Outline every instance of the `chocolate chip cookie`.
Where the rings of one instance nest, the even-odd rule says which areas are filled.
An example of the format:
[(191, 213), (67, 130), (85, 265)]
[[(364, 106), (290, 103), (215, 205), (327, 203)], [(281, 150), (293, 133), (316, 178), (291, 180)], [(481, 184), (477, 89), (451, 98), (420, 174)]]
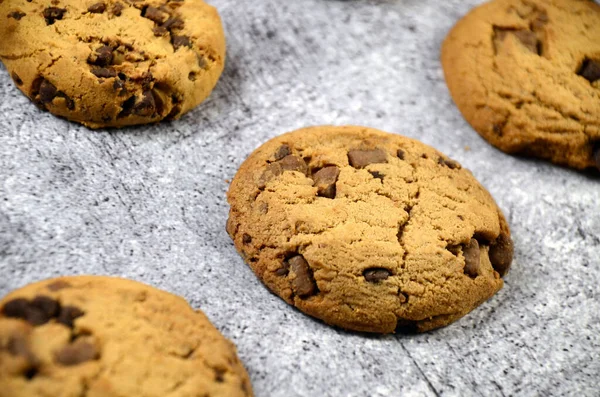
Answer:
[(223, 70), (225, 54), (225, 38), (217, 10), (200, 0), (94, 0), (86, 1), (64, 0), (29, 0), (25, 1), (0, 1), (0, 59), (5, 64), (17, 87), (41, 108), (92, 128), (117, 127), (176, 119), (199, 104), (210, 94)]
[(240, 168), (229, 189), (228, 200), (231, 205), (227, 229), (237, 249), (265, 285), (290, 304), (330, 324), (352, 330), (383, 333), (405, 330), (424, 331), (447, 325), (468, 313), (499, 290), (512, 261), (513, 246), (508, 226), (502, 213), (490, 195), (469, 172), (458, 163), (430, 147), (412, 139), (362, 127), (326, 127), (303, 129), (272, 139), (253, 152)]
[(450, 93), (466, 120), (489, 142), (505, 152), (535, 156), (577, 169), (600, 166), (600, 5), (588, 0), (495, 0), (474, 9), (455, 25), (443, 44), (441, 58)]
[(195, 312), (182, 298), (133, 281), (115, 278), (92, 276), (58, 278), (32, 284), (11, 293), (0, 301), (0, 396), (20, 397), (49, 396), (57, 397), (78, 396), (125, 396), (148, 397), (179, 396), (253, 396), (251, 386), (245, 370), (237, 357), (235, 347), (218, 332), (201, 312)]

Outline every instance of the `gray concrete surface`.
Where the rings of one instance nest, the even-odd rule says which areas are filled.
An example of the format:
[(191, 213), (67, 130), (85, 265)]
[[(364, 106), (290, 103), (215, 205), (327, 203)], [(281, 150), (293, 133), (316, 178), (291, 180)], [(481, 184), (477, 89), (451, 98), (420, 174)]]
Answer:
[[(124, 130), (94, 132), (39, 111), (14, 88), (5, 70), (0, 68), (0, 295), (35, 280), (63, 274), (108, 274), (133, 278), (184, 296), (195, 306), (204, 310), (217, 327), (235, 342), (251, 376), (257, 396), (459, 396), (558, 395), (600, 396), (600, 178), (540, 162), (508, 156), (487, 145), (463, 120), (448, 95), (438, 57), (441, 42), (451, 25), (477, 1), (450, 0), (442, 1), (211, 0), (221, 10), (228, 36), (227, 69), (211, 98), (180, 121)], [(453, 326), (424, 335), (374, 337), (343, 332), (310, 319), (268, 292), (239, 257), (225, 232), (227, 183), (245, 157), (260, 143), (283, 132), (314, 124), (363, 124), (417, 138), (459, 160), (490, 190), (509, 218), (516, 245), (515, 261), (503, 291)]]

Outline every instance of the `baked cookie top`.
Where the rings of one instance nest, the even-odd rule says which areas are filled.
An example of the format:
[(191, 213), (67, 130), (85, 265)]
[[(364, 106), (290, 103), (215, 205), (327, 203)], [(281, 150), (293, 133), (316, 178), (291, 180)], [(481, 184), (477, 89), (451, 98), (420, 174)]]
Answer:
[(495, 0), (474, 9), (455, 25), (444, 42), (441, 57), (450, 93), (466, 120), (489, 142), (506, 152), (537, 156), (578, 169), (596, 166), (600, 169), (600, 5), (591, 0)]
[(261, 280), (275, 293), (299, 309), (328, 323), (352, 330), (387, 333), (406, 326), (423, 331), (445, 325), (464, 315), (494, 294), (504, 284), (500, 277), (508, 271), (512, 258), (512, 243), (505, 219), (489, 193), (459, 164), (434, 149), (415, 140), (363, 127), (339, 127), (325, 126), (305, 129), (282, 135), (267, 142), (250, 155), (240, 168), (230, 186), (228, 200), (231, 206), (227, 229), (238, 250)]
[(139, 124), (177, 118), (197, 105), (209, 95), (223, 70), (225, 54), (225, 38), (217, 10), (200, 0), (52, 0), (0, 1), (0, 59), (4, 62), (16, 85), (41, 108), (93, 128)]
[(11, 293), (0, 301), (0, 395), (14, 397), (52, 396), (56, 397), (79, 396), (134, 396), (138, 397), (191, 396), (252, 396), (251, 386), (247, 375), (236, 354), (235, 347), (221, 335), (200, 311), (195, 312), (182, 298), (137, 282), (115, 278), (92, 276), (78, 276), (53, 279), (31, 284)]

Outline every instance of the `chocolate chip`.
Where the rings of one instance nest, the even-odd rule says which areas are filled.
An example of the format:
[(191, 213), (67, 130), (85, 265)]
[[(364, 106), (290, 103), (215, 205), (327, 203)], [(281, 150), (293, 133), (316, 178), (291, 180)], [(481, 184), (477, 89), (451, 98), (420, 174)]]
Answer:
[(29, 358), (31, 354), (28, 345), (27, 340), (21, 335), (14, 335), (9, 338), (8, 343), (6, 347), (9, 353), (14, 356), (19, 356)]
[(498, 238), (493, 242), (491, 243), (489, 251), (489, 259), (494, 269), (503, 277), (508, 271), (511, 265), (513, 257), (514, 249), (513, 243), (510, 237), (504, 234), (500, 234)]
[(84, 312), (79, 309), (79, 308), (71, 306), (66, 306), (61, 308), (60, 312), (57, 319), (58, 322), (71, 328), (73, 328), (75, 319), (80, 317), (84, 315)]
[(175, 50), (175, 51), (184, 46), (187, 47), (192, 47), (191, 41), (190, 41), (189, 37), (185, 36), (178, 36), (174, 35), (171, 39), (171, 42)]
[(156, 107), (156, 103), (151, 91), (148, 90), (143, 92), (141, 100), (133, 106), (133, 112), (137, 115), (147, 117), (151, 116), (155, 113)]
[(60, 306), (59, 302), (51, 298), (44, 296), (36, 296), (30, 303), (31, 306), (36, 308), (43, 312), (48, 318), (51, 318), (57, 316), (60, 310)]
[(509, 34), (514, 35), (527, 49), (536, 54), (540, 54), (539, 47), (540, 44), (537, 38), (536, 33), (529, 30), (518, 30), (507, 28), (494, 27), (494, 44), (497, 52), (504, 41)]
[(113, 69), (103, 68), (96, 68), (91, 71), (96, 77), (101, 78), (109, 78), (116, 77), (116, 73)]
[(7, 17), (10, 18), (12, 18), (16, 20), (21, 20), (26, 14), (22, 12), (18, 11), (14, 11), (10, 13), (9, 13)]
[(397, 157), (401, 160), (405, 160), (405, 151), (401, 149), (398, 149), (397, 152)]
[(48, 284), (46, 288), (50, 290), (51, 291), (56, 291), (67, 288), (72, 287), (70, 286), (72, 285), (67, 282), (62, 280), (59, 280), (55, 281), (50, 284)]
[(133, 107), (135, 105), (136, 99), (137, 99), (135, 95), (133, 95), (123, 102), (121, 106), (122, 110), (121, 111), (117, 117), (122, 118), (128, 116), (132, 113)]
[(463, 255), (465, 259), (464, 273), (473, 278), (477, 277), (479, 273), (480, 265), (480, 253), (479, 244), (476, 239), (472, 238), (469, 243), (463, 249)]
[(154, 27), (153, 30), (154, 36), (158, 37), (165, 36), (168, 32), (169, 31), (165, 28), (160, 26), (156, 27)]
[(336, 195), (336, 183), (340, 173), (339, 167), (335, 166), (327, 166), (316, 172), (313, 176), (314, 184), (317, 188), (317, 195), (323, 197), (333, 199)]
[(308, 263), (300, 254), (289, 259), (288, 262), (292, 271), (296, 276), (292, 282), (292, 289), (297, 296), (304, 298), (312, 295), (317, 292), (317, 287), (312, 272)]
[(383, 181), (385, 175), (377, 171), (369, 171), (369, 172), (374, 178), (379, 179)]
[(600, 142), (599, 144), (595, 144), (597, 145), (593, 148), (593, 157), (595, 161), (597, 169), (600, 170)]
[(365, 167), (368, 165), (376, 163), (387, 163), (387, 159), (386, 152), (381, 149), (363, 150), (356, 149), (348, 151), (348, 156), (349, 162), (352, 167), (360, 169)]
[(288, 262), (286, 261), (282, 263), (282, 267), (276, 270), (275, 273), (278, 276), (283, 277), (281, 276), (286, 276), (289, 274), (289, 270), (290, 266)]
[(120, 3), (116, 3), (112, 8), (111, 13), (116, 16), (121, 16), (122, 12), (123, 8), (124, 10), (124, 5)]
[(157, 8), (155, 7), (150, 6), (146, 8), (142, 14), (142, 16), (153, 21), (154, 22), (158, 24), (162, 24), (163, 23), (167, 20), (168, 16), (168, 15)]
[(363, 275), (366, 281), (373, 283), (377, 283), (385, 280), (391, 276), (391, 272), (387, 269), (383, 268), (373, 268), (369, 269), (366, 269), (363, 273)]
[(289, 146), (290, 145), (284, 144), (280, 146), (275, 153), (275, 158), (276, 160), (280, 160), (287, 156), (291, 154), (291, 150)]
[(98, 2), (88, 7), (88, 12), (93, 13), (104, 13), (106, 9), (106, 6), (104, 2)]
[(276, 164), (281, 167), (281, 171), (297, 171), (302, 173), (306, 175), (308, 171), (307, 165), (305, 161), (300, 157), (292, 155), (288, 155), (279, 161), (272, 164)]
[(249, 234), (245, 233), (244, 233), (242, 237), (242, 240), (243, 244), (250, 244), (252, 242), (252, 238)]
[(56, 7), (48, 7), (43, 11), (43, 15), (46, 21), (46, 25), (51, 25), (55, 23), (56, 20), (61, 20), (64, 16), (67, 10)]
[(65, 346), (55, 354), (55, 361), (64, 366), (71, 366), (80, 364), (89, 361), (97, 359), (99, 355), (98, 350), (95, 345), (87, 341), (79, 339), (70, 344)]
[(459, 169), (462, 167), (461, 166), (458, 162), (451, 159), (440, 157), (438, 159), (438, 164), (445, 166), (446, 166), (451, 169)]
[(586, 58), (583, 63), (581, 68), (577, 74), (583, 77), (592, 83), (600, 79), (600, 60), (594, 60)]
[(180, 18), (174, 17), (176, 18), (170, 18), (160, 26), (164, 28), (169, 30), (174, 29), (182, 29), (184, 26), (184, 22)]
[(2, 314), (7, 317), (18, 318), (25, 319), (29, 308), (29, 300), (22, 298), (17, 298), (8, 302), (3, 306), (2, 310)]
[(12, 72), (11, 76), (15, 83), (20, 86), (23, 85), (23, 82), (21, 78), (14, 72)]
[(57, 88), (51, 83), (47, 80), (44, 79), (41, 83), (39, 89), (39, 99), (42, 104), (53, 102), (52, 101), (56, 96), (57, 92)]
[(105, 45), (96, 50), (94, 54), (93, 52), (88, 59), (88, 63), (93, 64), (99, 66), (107, 66), (111, 64), (113, 60), (113, 48), (109, 46)]

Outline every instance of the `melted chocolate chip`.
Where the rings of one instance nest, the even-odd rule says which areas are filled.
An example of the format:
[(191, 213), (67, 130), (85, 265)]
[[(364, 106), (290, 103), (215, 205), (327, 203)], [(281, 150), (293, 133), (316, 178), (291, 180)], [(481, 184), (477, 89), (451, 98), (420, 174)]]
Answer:
[(49, 319), (58, 315), (60, 310), (60, 306), (59, 302), (51, 298), (44, 296), (37, 296), (31, 301), (30, 305), (38, 309), (44, 313)]
[(245, 233), (244, 233), (242, 237), (242, 240), (243, 244), (250, 244), (252, 242), (252, 238), (249, 234)]
[(165, 22), (168, 18), (168, 14), (163, 12), (157, 8), (155, 7), (150, 6), (146, 8), (142, 14), (142, 16), (153, 21), (154, 22), (158, 24), (161, 24)]
[(121, 111), (117, 117), (122, 118), (130, 115), (131, 114), (136, 101), (136, 97), (137, 96), (133, 95), (123, 102), (121, 106), (122, 110)]
[(158, 27), (154, 27), (153, 30), (154, 36), (158, 37), (165, 36), (168, 32), (169, 31), (165, 28), (161, 26), (156, 26)]
[(18, 318), (26, 321), (35, 326), (42, 325), (49, 321), (50, 317), (45, 312), (38, 308), (31, 305), (30, 301), (20, 298), (18, 298), (6, 303), (1, 312), (7, 317)]
[(477, 277), (479, 273), (480, 265), (480, 253), (479, 244), (476, 239), (472, 238), (469, 243), (463, 249), (463, 255), (465, 259), (464, 273), (473, 278)]
[(336, 195), (336, 183), (340, 173), (339, 167), (335, 166), (327, 166), (316, 172), (313, 176), (314, 184), (317, 188), (317, 195), (323, 197), (333, 199)]
[(513, 257), (514, 249), (513, 243), (510, 237), (504, 234), (500, 234), (496, 240), (490, 245), (489, 254), (490, 261), (494, 269), (503, 277), (508, 271), (511, 265)]
[(155, 113), (156, 107), (156, 103), (151, 91), (144, 91), (141, 100), (133, 106), (133, 112), (137, 115), (147, 117), (151, 116)]
[(42, 104), (49, 103), (56, 97), (57, 93), (57, 88), (51, 83), (47, 80), (43, 79), (41, 83), (39, 89), (39, 99)]
[(184, 26), (184, 22), (180, 18), (174, 17), (175, 18), (170, 18), (160, 26), (168, 30), (177, 29), (182, 29)]
[(373, 268), (369, 269), (366, 269), (363, 273), (363, 275), (366, 281), (373, 283), (377, 283), (385, 280), (391, 276), (391, 272), (387, 269), (383, 268)]
[(308, 262), (301, 255), (297, 255), (288, 260), (289, 266), (296, 277), (292, 280), (292, 289), (296, 295), (301, 298), (305, 298), (316, 293), (318, 289)]
[(600, 60), (585, 59), (580, 70), (579, 70), (578, 74), (586, 79), (591, 83), (596, 82), (594, 81), (600, 80)]
[(15, 83), (19, 86), (23, 85), (23, 82), (21, 78), (14, 72), (12, 72), (11, 75), (12, 78)]
[(58, 322), (71, 328), (73, 328), (74, 324), (74, 320), (84, 315), (84, 312), (79, 309), (79, 308), (71, 306), (66, 306), (61, 309), (57, 319)]
[(113, 69), (105, 68), (94, 68), (96, 69), (92, 69), (92, 72), (96, 77), (101, 78), (109, 78), (116, 77), (116, 73)]
[(174, 35), (171, 39), (172, 46), (173, 46), (175, 51), (176, 51), (180, 48), (185, 46), (191, 48), (192, 44), (188, 36), (178, 36)]
[(348, 156), (349, 162), (351, 166), (358, 169), (363, 168), (371, 164), (378, 163), (387, 163), (387, 157), (386, 152), (381, 149), (365, 150), (360, 150), (357, 149), (348, 151)]
[(64, 366), (69, 366), (78, 365), (85, 362), (94, 360), (98, 358), (99, 354), (98, 350), (95, 345), (87, 341), (79, 339), (70, 344), (65, 346), (56, 353), (55, 358), (56, 362)]
[(61, 20), (64, 16), (67, 10), (56, 7), (48, 7), (43, 11), (43, 15), (45, 19), (47, 25), (51, 25), (55, 23), (56, 20)]
[(93, 64), (99, 66), (107, 66), (111, 64), (113, 60), (113, 48), (109, 46), (104, 45), (96, 50), (94, 54), (93, 52), (88, 59), (88, 63)]
[(280, 160), (289, 155), (292, 153), (290, 148), (289, 145), (285, 144), (282, 144), (275, 153), (275, 158), (276, 160)]
[(10, 18), (12, 18), (16, 20), (21, 20), (26, 14), (22, 12), (18, 11), (14, 11), (10, 13), (9, 13), (7, 17)]
[(88, 7), (88, 12), (93, 13), (104, 13), (106, 9), (106, 6), (104, 2), (98, 2)]

